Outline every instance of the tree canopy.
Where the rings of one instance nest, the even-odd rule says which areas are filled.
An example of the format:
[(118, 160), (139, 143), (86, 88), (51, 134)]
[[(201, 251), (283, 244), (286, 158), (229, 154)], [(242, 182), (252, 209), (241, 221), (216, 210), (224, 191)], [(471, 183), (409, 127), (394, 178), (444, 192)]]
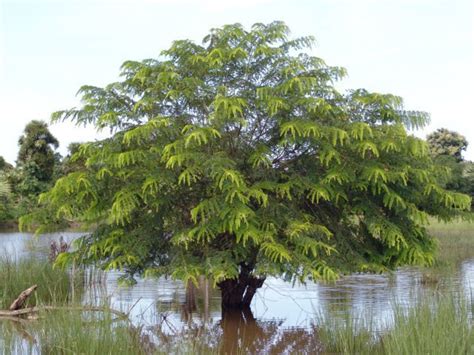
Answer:
[(9, 170), (13, 168), (13, 166), (6, 161), (3, 157), (4, 156), (0, 156), (0, 171), (5, 170)]
[(0, 174), (0, 222), (4, 222), (6, 220), (10, 217), (10, 212), (9, 210), (10, 206), (11, 194), (11, 190), (10, 186), (8, 182), (2, 174)]
[(443, 186), (451, 190), (457, 191), (471, 196), (471, 199), (474, 195), (474, 166), (472, 162), (464, 160), (462, 154), (466, 149), (468, 145), (467, 139), (460, 133), (443, 128), (431, 133), (427, 136), (427, 140), (433, 160), (440, 168), (438, 169), (439, 175), (439, 180)]
[(442, 156), (442, 155), (454, 157), (457, 161), (463, 161), (462, 152), (466, 150), (468, 143), (464, 136), (457, 132), (451, 131), (445, 128), (440, 128), (433, 132), (427, 136), (427, 140), (431, 152), (434, 157)]
[[(327, 65), (323, 60), (307, 53), (313, 44), (313, 37), (290, 39), (288, 27), (279, 21), (268, 24), (254, 24), (249, 31), (237, 24), (211, 30), (200, 45), (186, 39), (177, 41), (157, 59), (124, 62), (121, 72), (122, 80), (104, 87), (84, 86), (80, 90), (83, 102), (81, 107), (54, 113), (53, 121), (70, 120), (80, 125), (87, 124), (113, 132), (110, 138), (84, 144), (71, 158), (86, 161), (77, 170), (58, 180), (53, 189), (41, 196), (41, 203), (59, 218), (82, 221), (94, 230), (79, 241), (77, 250), (59, 257), (59, 264), (72, 260), (98, 263), (105, 269), (117, 268), (136, 274), (167, 276), (186, 281), (196, 281), (201, 274), (209, 278), (222, 289), (223, 307), (246, 307), (267, 276), (281, 276), (288, 280), (331, 280), (348, 271), (380, 271), (406, 264), (432, 264), (435, 245), (425, 228), (429, 215), (446, 220), (465, 214), (471, 204), (468, 196), (446, 190), (438, 184), (426, 142), (408, 133), (407, 128), (422, 127), (428, 120), (427, 113), (404, 110), (401, 97), (358, 89), (341, 94), (333, 85), (346, 74), (344, 69)], [(43, 223), (39, 231), (52, 227), (38, 216), (23, 218), (23, 227), (36, 220)]]
[(59, 145), (59, 143), (55, 137), (50, 132), (46, 123), (42, 121), (33, 120), (27, 124), (24, 130), (24, 134), (19, 139), (18, 143), (20, 147), (17, 160), (17, 166), (28, 166), (28, 169), (32, 170), (33, 176), (40, 181), (50, 181), (52, 177), (56, 160), (54, 151)]

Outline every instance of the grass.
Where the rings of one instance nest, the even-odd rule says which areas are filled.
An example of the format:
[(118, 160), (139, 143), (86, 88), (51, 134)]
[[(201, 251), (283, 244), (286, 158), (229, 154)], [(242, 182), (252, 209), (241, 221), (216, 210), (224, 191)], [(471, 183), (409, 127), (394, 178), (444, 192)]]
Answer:
[(371, 327), (373, 323), (349, 318), (343, 321), (331, 321), (326, 317), (319, 321), (318, 332), (327, 353), (350, 354), (408, 354), (412, 355), (423, 354), (474, 354), (474, 329), (472, 323), (472, 299), (469, 303), (461, 298), (441, 297), (432, 296), (425, 299), (414, 307), (407, 310), (398, 305), (394, 306), (393, 328), (378, 333)]
[(451, 223), (443, 223), (432, 219), (427, 230), (437, 239), (438, 247), (434, 265), (421, 269), (422, 273), (421, 283), (428, 284), (437, 285), (439, 281), (454, 273), (461, 263), (467, 260), (474, 258), (474, 222), (458, 221)]
[(22, 321), (0, 322), (0, 347), (4, 353), (17, 353), (26, 354), (30, 353), (41, 354), (145, 354), (155, 352), (155, 347), (145, 340), (147, 339), (138, 328), (131, 327), (127, 321), (116, 322), (111, 314), (107, 312), (96, 313), (92, 314), (87, 312), (75, 311), (56, 311), (40, 314), (41, 319), (32, 321)]
[[(472, 304), (457, 298), (431, 296), (421, 300), (416, 306), (407, 310), (399, 305), (394, 305), (393, 327), (379, 332), (375, 330), (372, 318), (342, 319), (336, 320), (329, 317), (320, 318), (311, 330), (291, 329), (272, 335), (278, 326), (261, 324), (255, 329), (263, 334), (263, 338), (253, 338), (254, 344), (245, 344), (249, 348), (253, 348), (256, 352), (268, 350), (272, 353), (278, 349), (292, 349), (299, 353), (314, 353), (315, 339), (321, 344), (322, 354), (408, 354), (412, 355), (425, 354), (474, 354), (474, 330), (472, 324)], [(40, 319), (33, 321), (0, 322), (0, 346), (4, 353), (77, 354), (157, 354), (169, 353), (190, 354), (216, 354), (226, 352), (225, 340), (221, 336), (219, 324), (194, 334), (193, 330), (172, 335), (169, 343), (151, 330), (146, 332), (141, 328), (132, 326), (128, 321), (122, 320), (117, 321), (110, 312), (95, 313), (72, 311), (58, 311), (40, 314)], [(230, 342), (239, 342), (238, 338)]]
[(474, 352), (474, 330), (468, 315), (469, 307), (468, 303), (459, 299), (455, 300), (448, 297), (444, 297), (439, 300), (431, 300), (423, 303), (407, 311), (397, 308), (395, 314), (394, 322), (395, 326), (386, 336), (382, 337), (381, 342), (385, 354), (466, 354)]
[(432, 220), (428, 228), (429, 232), (434, 236), (435, 236), (438, 242), (438, 253), (435, 267), (436, 266), (451, 266), (456, 265), (467, 259), (474, 258), (474, 222), (460, 221), (452, 223), (444, 223)]
[[(144, 354), (153, 351), (154, 347), (139, 328), (134, 327), (127, 321), (122, 320), (117, 322), (105, 306), (105, 312), (92, 312), (77, 310), (65, 310), (44, 311), (38, 315), (39, 319), (28, 320), (23, 318), (0, 318), (0, 345), (1, 353), (24, 354), (32, 353), (49, 354)], [(67, 270), (56, 268), (47, 260), (29, 259), (15, 260), (5, 255), (0, 257), (0, 309), (7, 309), (13, 300), (24, 290), (34, 284), (39, 285), (36, 291), (28, 300), (28, 306), (39, 305), (46, 305), (59, 306), (71, 305), (71, 277)], [(81, 289), (80, 280), (76, 280), (76, 292), (80, 293)], [(83, 274), (79, 273), (76, 278), (80, 279)]]
[(34, 332), (39, 340), (38, 343), (42, 354), (144, 354), (145, 352), (143, 337), (140, 330), (129, 326), (128, 322), (122, 322), (115, 324), (112, 316), (109, 312), (90, 314), (86, 312), (68, 311), (61, 311), (46, 315), (44, 322), (38, 323)]
[(28, 301), (28, 305), (31, 306), (38, 304), (60, 304), (68, 302), (71, 284), (70, 277), (67, 271), (52, 267), (50, 263), (44, 260), (28, 259), (15, 260), (6, 255), (0, 256), (0, 309), (7, 309), (22, 291), (35, 284), (38, 284), (38, 289)]
[[(374, 322), (369, 318), (359, 318), (355, 319), (348, 316), (343, 320), (332, 319), (328, 316), (322, 317), (318, 326), (319, 336), (327, 353), (350, 354), (452, 354), (474, 354), (474, 299), (472, 294), (468, 301), (463, 297), (454, 293), (444, 294), (437, 294), (420, 300), (417, 305), (407, 310), (400, 305), (394, 303), (393, 314), (393, 327), (379, 334), (373, 326)], [(431, 267), (422, 269), (423, 275), (422, 282), (435, 283), (454, 272), (462, 262), (474, 258), (474, 222), (460, 221), (448, 224), (432, 220), (428, 228), (429, 232), (435, 237), (438, 243), (438, 249), (435, 264)]]

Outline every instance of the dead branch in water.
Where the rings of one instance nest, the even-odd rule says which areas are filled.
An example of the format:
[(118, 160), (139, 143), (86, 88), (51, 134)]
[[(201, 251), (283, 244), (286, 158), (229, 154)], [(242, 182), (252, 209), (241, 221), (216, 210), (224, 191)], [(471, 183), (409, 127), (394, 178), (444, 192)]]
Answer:
[(0, 317), (3, 318), (19, 317), (25, 315), (29, 315), (37, 313), (41, 311), (66, 310), (73, 311), (106, 312), (116, 315), (119, 319), (129, 319), (128, 314), (123, 312), (108, 308), (104, 307), (84, 306), (48, 306), (50, 305), (36, 306), (27, 308), (23, 308), (28, 297), (37, 289), (37, 285), (34, 285), (29, 288), (23, 291), (11, 305), (8, 310), (0, 310)]
[(38, 306), (27, 308), (15, 310), (0, 310), (0, 317), (18, 317), (24, 315), (34, 314), (43, 311), (65, 310), (74, 311), (100, 312), (108, 312), (117, 316), (124, 319), (128, 319), (127, 314), (116, 310), (104, 307), (82, 306), (51, 306), (46, 305), (42, 306)]
[(9, 309), (11, 311), (19, 310), (19, 309), (23, 308), (24, 305), (29, 296), (37, 289), (37, 285), (34, 285), (29, 288), (20, 293), (20, 294), (14, 301), (10, 306)]

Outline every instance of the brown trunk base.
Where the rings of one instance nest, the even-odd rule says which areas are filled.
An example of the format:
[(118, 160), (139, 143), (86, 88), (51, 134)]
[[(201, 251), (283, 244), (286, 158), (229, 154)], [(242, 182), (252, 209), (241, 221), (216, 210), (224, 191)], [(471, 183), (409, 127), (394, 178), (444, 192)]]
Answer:
[(222, 281), (217, 284), (221, 291), (222, 303), (222, 311), (229, 310), (239, 310), (250, 309), (250, 305), (257, 290), (259, 288), (263, 285), (265, 278), (258, 278), (243, 270), (237, 279), (230, 279)]

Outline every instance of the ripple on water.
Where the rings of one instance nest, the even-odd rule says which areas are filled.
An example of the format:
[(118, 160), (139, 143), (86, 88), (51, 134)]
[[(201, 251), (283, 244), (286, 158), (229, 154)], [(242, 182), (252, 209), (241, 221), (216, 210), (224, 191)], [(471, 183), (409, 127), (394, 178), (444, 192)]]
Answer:
[[(353, 317), (362, 317), (369, 316), (380, 328), (389, 324), (393, 314), (393, 302), (410, 308), (423, 294), (442, 288), (457, 294), (460, 287), (467, 296), (473, 293), (474, 281), (474, 259), (463, 262), (459, 267), (436, 284), (424, 283), (422, 271), (414, 268), (402, 268), (391, 274), (378, 275), (370, 274), (355, 274), (343, 277), (336, 282), (328, 284), (308, 282), (304, 285), (294, 285), (279, 279), (269, 278), (258, 292), (252, 305), (252, 309), (256, 318), (262, 320), (281, 319), (284, 327), (309, 327), (319, 316), (346, 317), (348, 313)], [(202, 288), (195, 290), (196, 307), (186, 307), (187, 294), (183, 283), (163, 278), (157, 279), (138, 279), (134, 286), (123, 286), (119, 284), (120, 272), (107, 272), (104, 277), (99, 278), (87, 288), (83, 296), (85, 303), (109, 301), (113, 308), (128, 310), (133, 307), (130, 314), (136, 323), (152, 325), (165, 314), (168, 320), (178, 327), (190, 322), (200, 322), (204, 319), (218, 322), (221, 318), (219, 293), (211, 289), (207, 290), (207, 302), (205, 298), (206, 290)], [(83, 234), (64, 232), (45, 235), (37, 238), (27, 233), (0, 233), (0, 247), (5, 253), (19, 257), (46, 255), (50, 242), (62, 236), (69, 242)]]

